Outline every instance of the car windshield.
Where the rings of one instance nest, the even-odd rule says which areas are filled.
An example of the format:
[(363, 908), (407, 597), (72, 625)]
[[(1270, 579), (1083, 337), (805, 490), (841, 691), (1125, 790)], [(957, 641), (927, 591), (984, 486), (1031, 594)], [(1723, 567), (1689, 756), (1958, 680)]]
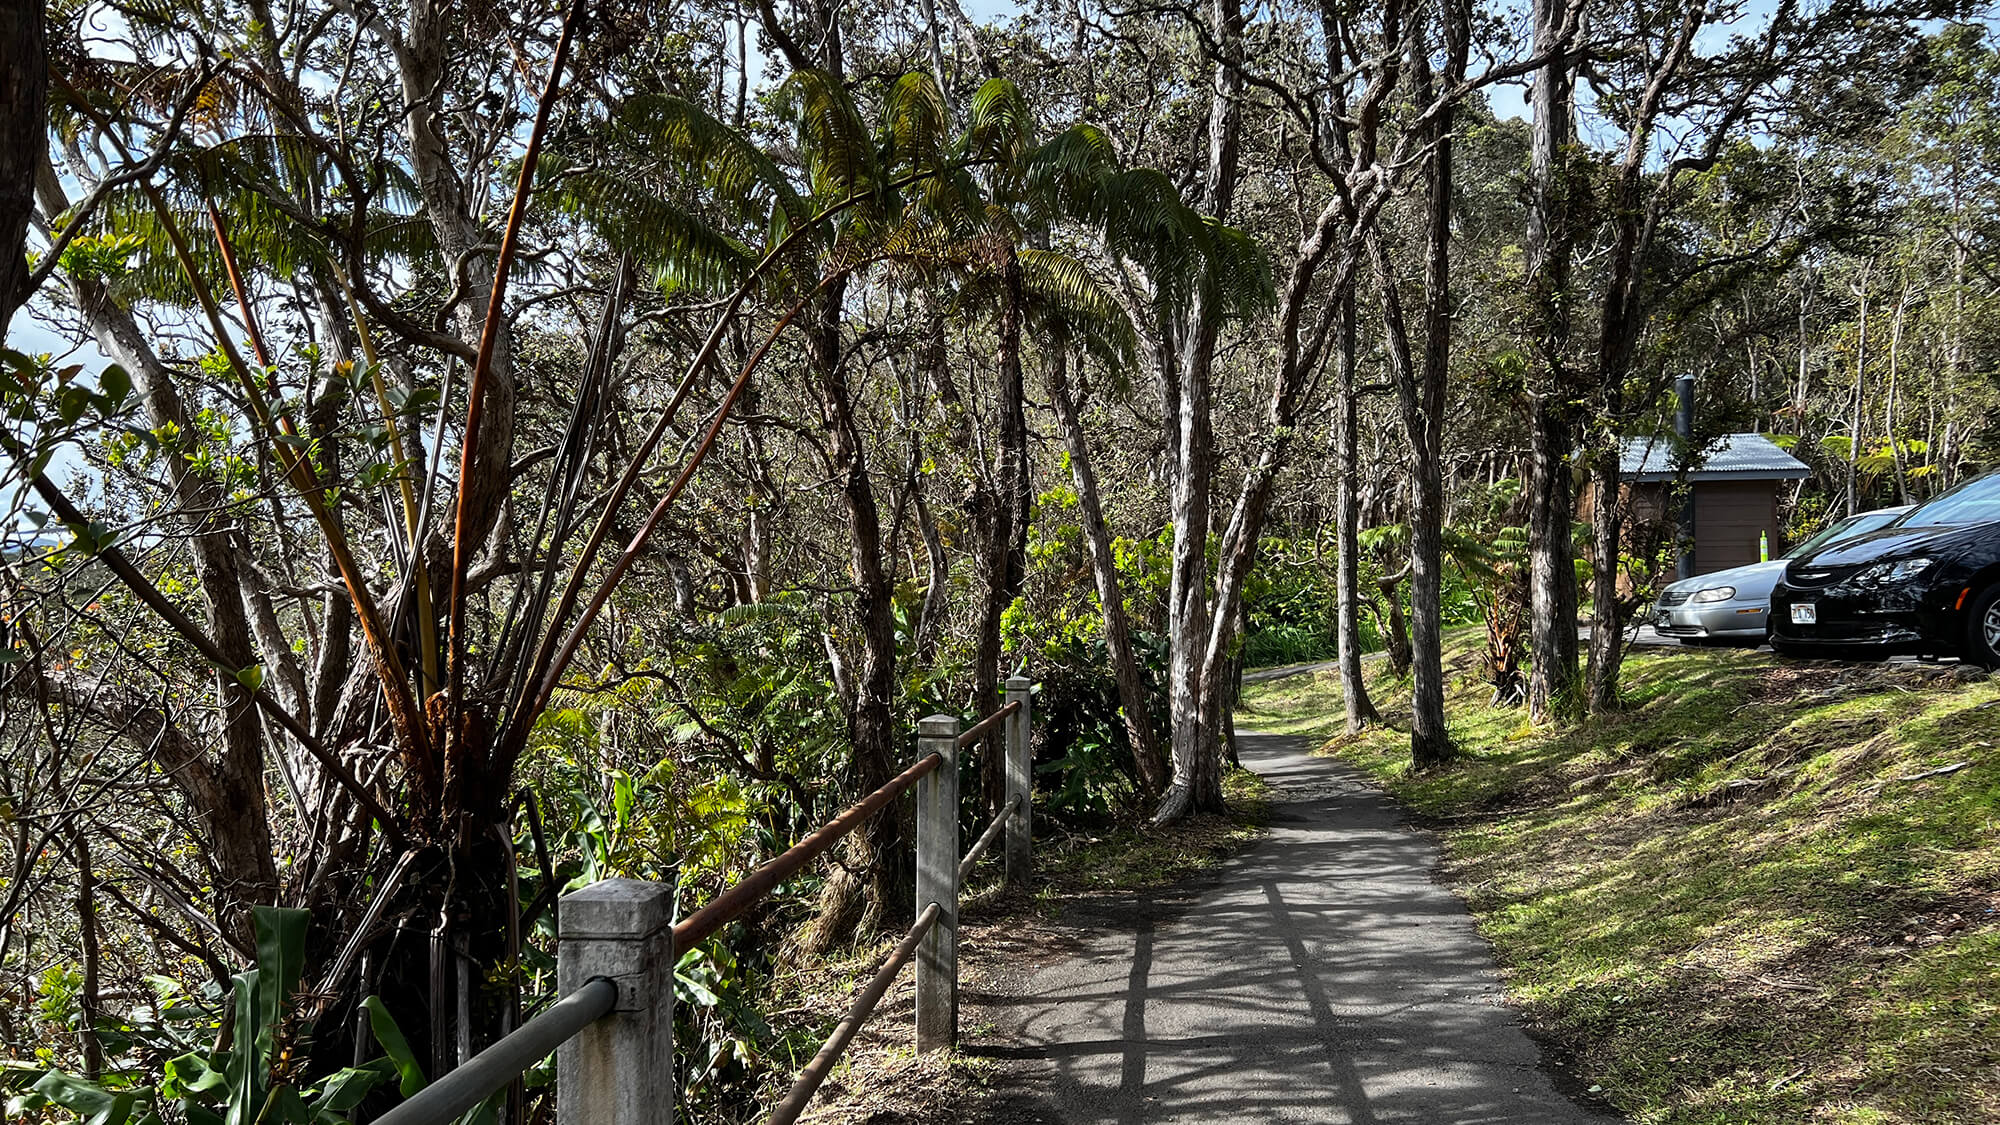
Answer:
[(1897, 527), (1954, 526), (1968, 526), (2000, 520), (2000, 474), (1992, 474), (1965, 483), (1910, 511), (1895, 522)]
[(1899, 510), (1860, 513), (1837, 522), (1800, 544), (1786, 557), (1803, 558), (1837, 540), (1858, 536), (1885, 526), (1902, 514)]

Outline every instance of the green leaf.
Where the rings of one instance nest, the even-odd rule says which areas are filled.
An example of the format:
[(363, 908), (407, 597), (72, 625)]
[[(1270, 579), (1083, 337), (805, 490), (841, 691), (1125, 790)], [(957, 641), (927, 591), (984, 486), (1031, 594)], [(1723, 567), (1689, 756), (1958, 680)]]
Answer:
[(394, 1074), (393, 1067), (379, 1060), (367, 1066), (344, 1068), (328, 1078), (307, 1107), (311, 1118), (318, 1122), (331, 1122), (340, 1120), (357, 1106), (374, 1087)]
[(128, 372), (121, 365), (111, 364), (99, 373), (98, 379), (100, 390), (114, 405), (122, 402), (130, 396), (134, 385)]
[(128, 1090), (114, 1093), (95, 1083), (51, 1070), (32, 1085), (32, 1089), (50, 1102), (74, 1113), (86, 1125), (123, 1125), (130, 1117), (137, 1096)]
[(394, 1019), (378, 997), (370, 996), (364, 1002), (373, 1035), (400, 1076), (399, 1090), (404, 1098), (413, 1096), (427, 1085), (427, 1081), (407, 1041)]
[[(302, 978), (310, 913), (302, 909), (258, 906), (253, 909), (254, 926), (257, 938), (258, 964), (264, 985), (276, 984), (270, 991), (265, 1011), (268, 1022), (275, 1023), (283, 1016)], [(261, 684), (263, 673), (261, 666), (253, 666), (238, 674), (238, 680), (253, 688)], [(254, 672), (254, 682), (247, 678)]]

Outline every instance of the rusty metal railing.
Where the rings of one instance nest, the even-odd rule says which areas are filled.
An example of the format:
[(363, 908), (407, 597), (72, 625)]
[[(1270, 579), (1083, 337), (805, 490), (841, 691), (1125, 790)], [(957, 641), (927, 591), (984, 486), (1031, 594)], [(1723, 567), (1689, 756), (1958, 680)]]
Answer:
[[(382, 1118), (379, 1125), (442, 1125), (487, 1099), (552, 1050), (558, 1055), (558, 1125), (652, 1125), (674, 1114), (673, 990), (677, 955), (708, 938), (908, 791), (917, 795), (916, 888), (919, 915), (773, 1112), (772, 1125), (792, 1125), (905, 966), (916, 963), (915, 1034), (919, 1051), (951, 1046), (957, 1039), (957, 927), (960, 889), (982, 857), (1005, 835), (1007, 881), (1025, 882), (1031, 857), (1030, 682), (1018, 675), (1007, 680), (1008, 703), (962, 733), (958, 719), (935, 715), (918, 723), (918, 758), (903, 771), (679, 923), (672, 923), (674, 892), (669, 884), (620, 879), (604, 880), (561, 897), (557, 963), (559, 1001), (542, 1015), (478, 1054)], [(959, 852), (958, 753), (1004, 723), (1006, 795), (1000, 810), (963, 857)]]

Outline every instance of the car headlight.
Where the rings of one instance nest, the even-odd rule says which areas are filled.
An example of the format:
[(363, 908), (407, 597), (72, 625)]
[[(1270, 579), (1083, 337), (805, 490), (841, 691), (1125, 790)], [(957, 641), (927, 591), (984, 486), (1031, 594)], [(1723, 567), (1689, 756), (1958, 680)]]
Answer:
[(1934, 559), (1919, 557), (1890, 562), (1880, 563), (1858, 572), (1849, 579), (1849, 583), (1857, 586), (1876, 587), (1898, 585), (1909, 581), (1921, 575), (1933, 566)]
[(1734, 597), (1736, 592), (1734, 586), (1722, 586), (1704, 589), (1694, 594), (1690, 600), (1695, 603), (1713, 603), (1727, 601)]

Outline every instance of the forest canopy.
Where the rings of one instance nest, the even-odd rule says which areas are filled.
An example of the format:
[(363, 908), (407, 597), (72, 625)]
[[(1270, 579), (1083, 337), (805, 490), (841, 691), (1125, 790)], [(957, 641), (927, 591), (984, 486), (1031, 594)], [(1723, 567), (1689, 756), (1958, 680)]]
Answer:
[[(1847, 512), (1926, 499), (2000, 462), (2000, 57), (1987, 11), (1956, 0), (1415, 0), (994, 7), (789, 0), (493, 5), (359, 0), (3, 0), (0, 37), (0, 325), (4, 325), (5, 648), (0, 648), (0, 1038), (18, 1107), (222, 1117), (249, 1087), (188, 1077), (228, 1048), (246, 970), (282, 941), (297, 947), (296, 1005), (255, 1028), (273, 1091), (349, 1074), (351, 1100), (297, 1105), (302, 1123), (393, 1097), (384, 1051), (435, 1076), (471, 1055), (553, 992), (551, 904), (561, 892), (614, 874), (669, 882), (690, 911), (902, 768), (921, 715), (991, 715), (1016, 669), (1037, 681), (1036, 801), (1060, 827), (1167, 822), (1218, 811), (1244, 667), (1336, 660), (1350, 729), (1382, 722), (1360, 674), (1363, 653), (1387, 650), (1414, 769), (1448, 763), (1443, 630), (1483, 624), (1494, 700), (1544, 725), (1615, 711), (1633, 614), (1672, 575), (1675, 537), (1616, 503), (1622, 438), (1671, 434), (1675, 379), (1694, 377), (1694, 430), (1673, 447), (1682, 474), (1725, 433), (1764, 433), (1811, 469), (1781, 493), (1782, 540), (1797, 543)], [(830, 863), (684, 957), (679, 1074), (691, 1111), (745, 1119), (777, 1038), (761, 1015), (771, 967), (906, 924), (913, 912), (907, 813), (879, 816)], [(1000, 755), (985, 755), (964, 784), (989, 811), (1001, 801)]]

